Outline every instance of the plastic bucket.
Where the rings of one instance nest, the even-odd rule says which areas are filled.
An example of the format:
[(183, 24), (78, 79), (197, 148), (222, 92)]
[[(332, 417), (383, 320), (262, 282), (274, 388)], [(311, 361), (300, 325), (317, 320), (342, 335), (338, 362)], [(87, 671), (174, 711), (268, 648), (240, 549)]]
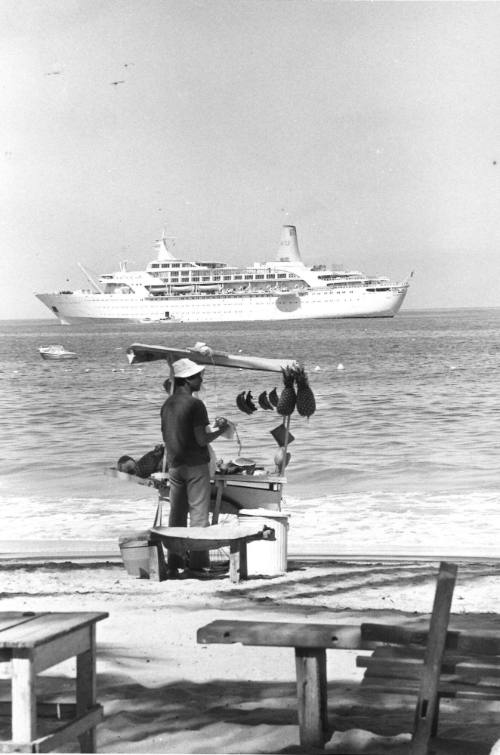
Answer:
[(289, 515), (279, 512), (256, 510), (243, 509), (238, 512), (238, 521), (268, 526), (275, 530), (275, 541), (268, 540), (252, 541), (247, 544), (247, 560), (248, 576), (256, 575), (273, 576), (286, 573), (287, 569), (287, 559)]
[(119, 537), (119, 545), (122, 558), (126, 570), (129, 575), (145, 579), (149, 579), (150, 573), (150, 556), (149, 533), (138, 533), (131, 535)]

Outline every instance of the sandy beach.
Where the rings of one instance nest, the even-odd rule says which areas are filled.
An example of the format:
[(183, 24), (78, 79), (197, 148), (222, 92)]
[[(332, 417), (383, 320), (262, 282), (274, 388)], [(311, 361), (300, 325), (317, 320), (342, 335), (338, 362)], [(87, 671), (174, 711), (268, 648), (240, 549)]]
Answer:
[[(29, 560), (20, 556), (1, 561), (0, 588), (3, 610), (63, 611), (70, 610), (108, 611), (110, 617), (98, 624), (98, 700), (104, 705), (105, 719), (98, 729), (99, 752), (150, 753), (301, 753), (295, 706), (295, 663), (292, 649), (196, 644), (196, 630), (217, 618), (353, 623), (368, 621), (408, 622), (431, 612), (438, 562), (348, 562), (292, 558), (285, 575), (251, 579), (233, 585), (225, 574), (208, 580), (186, 579), (158, 583), (129, 577), (119, 560)], [(324, 749), (332, 753), (407, 753), (414, 708), (413, 699), (392, 696), (376, 699), (358, 689), (363, 670), (355, 668), (355, 651), (328, 652), (329, 714), (332, 736)], [(500, 563), (460, 563), (452, 608), (451, 626), (473, 628), (500, 628), (500, 618), (496, 611), (500, 602)], [(488, 754), (500, 736), (500, 703), (490, 703), (479, 712), (471, 702), (442, 701), (438, 753)], [(71, 663), (50, 669), (48, 687), (70, 689)]]

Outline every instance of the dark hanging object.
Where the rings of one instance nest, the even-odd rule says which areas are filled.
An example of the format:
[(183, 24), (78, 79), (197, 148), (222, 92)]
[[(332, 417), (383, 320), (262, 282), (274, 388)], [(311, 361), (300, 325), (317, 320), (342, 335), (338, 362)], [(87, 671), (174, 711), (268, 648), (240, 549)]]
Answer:
[(242, 392), (238, 394), (236, 398), (236, 403), (239, 410), (247, 414), (251, 414), (252, 410), (247, 406), (245, 399), (246, 395), (246, 391), (242, 391)]
[(277, 412), (283, 416), (290, 416), (294, 411), (296, 403), (296, 395), (294, 386), (295, 374), (294, 370), (289, 367), (282, 368), (284, 387), (280, 395), (277, 407)]
[(297, 390), (296, 407), (299, 414), (308, 418), (316, 411), (316, 401), (312, 390), (309, 384), (308, 377), (303, 367), (298, 367), (295, 372), (295, 378), (297, 386)]
[(275, 407), (277, 407), (279, 399), (279, 398), (276, 387), (269, 392), (269, 393), (268, 397), (271, 404)]
[(245, 404), (248, 408), (250, 413), (257, 411), (257, 407), (253, 401), (253, 397), (251, 391), (248, 391), (245, 398)]
[(267, 393), (267, 391), (263, 391), (258, 397), (258, 403), (261, 408), (265, 410), (269, 410), (273, 411), (274, 410), (273, 406), (270, 402)]

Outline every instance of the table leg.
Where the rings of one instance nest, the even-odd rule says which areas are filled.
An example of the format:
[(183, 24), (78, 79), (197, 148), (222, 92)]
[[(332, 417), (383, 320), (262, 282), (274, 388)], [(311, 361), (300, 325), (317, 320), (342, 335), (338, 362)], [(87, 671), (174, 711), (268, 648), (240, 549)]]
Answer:
[[(76, 700), (77, 716), (84, 715), (88, 709), (96, 705), (96, 658), (95, 625), (93, 625), (88, 628), (90, 635), (89, 650), (77, 655), (76, 672)], [(86, 732), (82, 734), (78, 737), (81, 751), (85, 753), (96, 753), (96, 731), (94, 726)]]
[(163, 506), (163, 499), (160, 494), (158, 498), (158, 503), (153, 524), (153, 528), (160, 527), (162, 526)]
[(244, 580), (248, 579), (248, 571), (247, 548), (247, 542), (244, 540), (240, 540), (240, 579)]
[(11, 680), (12, 700), (12, 741), (16, 743), (28, 743), (36, 740), (36, 678), (33, 661), (28, 650), (14, 651), (12, 659), (12, 676)]
[(224, 486), (224, 481), (218, 481), (214, 484), (216, 484), (216, 498), (215, 502), (214, 509), (212, 516), (211, 524), (214, 525), (218, 523), (220, 512), (222, 499), (222, 495)]
[(248, 575), (247, 560), (247, 544), (244, 539), (232, 540), (230, 546), (230, 581), (237, 583), (242, 580), (247, 579)]
[(302, 747), (310, 747), (323, 748), (328, 729), (327, 712), (326, 653), (326, 649), (295, 647), (299, 730), (300, 728), (300, 743)]
[(167, 568), (161, 543), (154, 540), (150, 542), (148, 549), (149, 551), (149, 579), (155, 581), (164, 581), (167, 577)]

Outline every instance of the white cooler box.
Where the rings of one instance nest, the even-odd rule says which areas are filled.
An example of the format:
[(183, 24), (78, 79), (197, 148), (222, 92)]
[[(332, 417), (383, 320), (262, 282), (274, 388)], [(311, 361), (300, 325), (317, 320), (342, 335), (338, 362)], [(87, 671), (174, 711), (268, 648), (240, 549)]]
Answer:
[(280, 512), (263, 509), (241, 509), (238, 513), (238, 519), (242, 524), (249, 521), (271, 527), (275, 532), (275, 541), (264, 540), (249, 542), (247, 546), (248, 577), (259, 575), (272, 576), (286, 573), (287, 566), (288, 531), (289, 525), (288, 520), (290, 515)]

